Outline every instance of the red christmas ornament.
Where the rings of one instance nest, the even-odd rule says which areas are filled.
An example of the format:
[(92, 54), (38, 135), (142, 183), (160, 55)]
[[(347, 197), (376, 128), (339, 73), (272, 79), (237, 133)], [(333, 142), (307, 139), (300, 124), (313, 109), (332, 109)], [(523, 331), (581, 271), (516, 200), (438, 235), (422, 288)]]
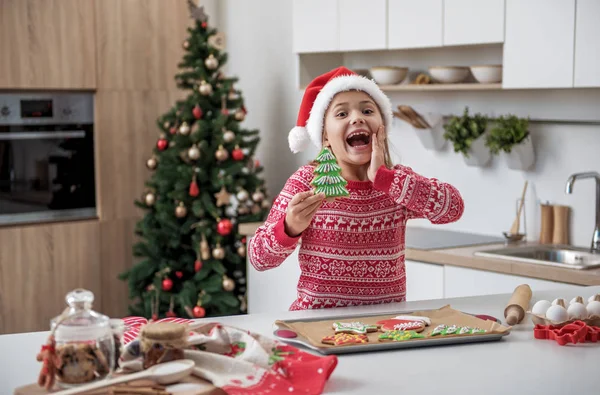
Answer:
[(194, 268), (195, 272), (199, 272), (201, 270), (202, 266), (203, 265), (201, 259), (200, 261), (199, 259), (195, 261)]
[(218, 222), (217, 227), (217, 231), (220, 235), (225, 236), (229, 235), (231, 232), (233, 228), (233, 226), (232, 222), (228, 219), (223, 219)]
[(207, 26), (207, 22), (202, 22), (201, 25), (202, 28), (206, 29), (208, 25)]
[(161, 151), (165, 150), (166, 149), (168, 145), (168, 141), (165, 139), (159, 139), (157, 142), (157, 148)]
[(166, 314), (166, 316), (172, 318), (176, 317), (176, 316), (175, 312), (171, 311), (168, 311)]
[(222, 109), (221, 112), (223, 115), (229, 115), (229, 110), (227, 109)]
[(196, 105), (193, 110), (192, 112), (193, 116), (197, 119), (199, 119), (201, 118), (203, 114), (202, 110), (199, 105)]
[(177, 133), (177, 128), (173, 126), (173, 128), (172, 126), (169, 130), (170, 134), (172, 134), (173, 135)]
[(162, 281), (162, 289), (165, 291), (169, 291), (171, 290), (173, 286), (173, 282), (171, 279), (167, 278)]
[(244, 159), (244, 155), (243, 151), (239, 148), (235, 148), (232, 152), (232, 158), (237, 161), (240, 161)]
[(260, 165), (260, 162), (257, 158), (255, 161), (255, 166), (257, 169)]
[(153, 315), (152, 313), (152, 321), (154, 321), (158, 320), (158, 316), (155, 312)]
[(200, 306), (197, 306), (193, 308), (193, 313), (194, 317), (199, 318), (201, 318), (205, 316), (205, 310), (204, 308)]
[(241, 242), (245, 244), (246, 242), (246, 237), (243, 237), (241, 240)]
[(189, 189), (189, 195), (193, 197), (197, 197), (199, 194), (199, 188), (194, 178), (191, 183)]
[(177, 278), (181, 279), (183, 276), (183, 272), (179, 271), (176, 271), (175, 274)]

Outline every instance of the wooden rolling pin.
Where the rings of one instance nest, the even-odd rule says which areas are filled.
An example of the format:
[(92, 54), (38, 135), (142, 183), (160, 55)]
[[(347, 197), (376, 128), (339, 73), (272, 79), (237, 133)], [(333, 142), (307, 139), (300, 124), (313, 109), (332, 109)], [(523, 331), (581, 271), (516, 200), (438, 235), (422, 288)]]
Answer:
[(528, 284), (523, 284), (516, 287), (505, 309), (504, 314), (507, 324), (512, 325), (520, 323), (525, 316), (525, 312), (529, 310), (529, 305), (533, 294)]

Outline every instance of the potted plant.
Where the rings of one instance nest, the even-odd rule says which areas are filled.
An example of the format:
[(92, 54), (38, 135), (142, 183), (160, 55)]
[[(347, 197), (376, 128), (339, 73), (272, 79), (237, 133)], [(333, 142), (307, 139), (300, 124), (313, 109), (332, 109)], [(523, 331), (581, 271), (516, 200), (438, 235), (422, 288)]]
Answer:
[(479, 114), (469, 115), (468, 107), (466, 107), (462, 116), (456, 116), (451, 118), (444, 126), (445, 131), (444, 138), (452, 142), (455, 152), (461, 152), (467, 165), (472, 166), (483, 166), (490, 160), (491, 156), (490, 152), (485, 146), (484, 134), (487, 127), (487, 118), (483, 115)]
[(489, 149), (492, 154), (497, 155), (502, 152), (506, 159), (509, 168), (519, 170), (524, 170), (529, 168), (533, 165), (535, 158), (532, 141), (528, 127), (529, 123), (528, 119), (518, 117), (514, 115), (509, 115), (498, 118), (494, 125), (486, 136), (486, 140), (485, 144)]

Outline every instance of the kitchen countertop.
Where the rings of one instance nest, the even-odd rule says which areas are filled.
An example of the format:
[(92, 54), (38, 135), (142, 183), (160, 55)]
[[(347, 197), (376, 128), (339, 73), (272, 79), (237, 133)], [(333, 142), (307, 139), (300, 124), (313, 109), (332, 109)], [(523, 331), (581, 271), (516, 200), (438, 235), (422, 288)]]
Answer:
[[(383, 394), (396, 393), (425, 395), (445, 393), (452, 394), (471, 394), (504, 395), (508, 392), (528, 394), (562, 395), (566, 393), (583, 394), (598, 393), (599, 382), (597, 374), (598, 353), (600, 344), (591, 344), (561, 347), (556, 342), (534, 339), (532, 331), (533, 325), (527, 318), (522, 324), (514, 327), (511, 334), (498, 341), (481, 343), (351, 354), (339, 356), (339, 364), (325, 387), (325, 393), (348, 394)], [(332, 315), (371, 313), (384, 313), (439, 308), (447, 304), (458, 310), (503, 318), (503, 310), (511, 295), (489, 295), (463, 298), (421, 301), (393, 304), (335, 309), (300, 311), (225, 317), (200, 320), (206, 322), (215, 321), (244, 328), (266, 336), (272, 336), (272, 325), (275, 320), (320, 317)], [(46, 339), (48, 331), (0, 336), (0, 365), (2, 369), (0, 384), (0, 394), (10, 394), (17, 387), (36, 381), (40, 365), (34, 358), (40, 346)], [(569, 300), (577, 295), (575, 290), (535, 292), (531, 304), (540, 299), (553, 299), (559, 296)], [(586, 288), (584, 297), (600, 292), (600, 286)]]

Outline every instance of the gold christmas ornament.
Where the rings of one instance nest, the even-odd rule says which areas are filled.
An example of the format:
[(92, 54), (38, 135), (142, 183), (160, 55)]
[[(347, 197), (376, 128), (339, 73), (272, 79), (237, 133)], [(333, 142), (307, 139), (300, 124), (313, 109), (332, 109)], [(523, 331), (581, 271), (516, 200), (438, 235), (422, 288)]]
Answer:
[(183, 202), (180, 202), (178, 206), (176, 207), (175, 212), (176, 217), (181, 218), (185, 217), (187, 214), (187, 209), (184, 204)]
[(220, 191), (219, 192), (214, 194), (215, 198), (217, 199), (216, 204), (217, 207), (221, 207), (229, 204), (230, 202), (231, 195), (229, 194), (224, 186), (222, 186)]
[(238, 210), (239, 215), (247, 215), (249, 212), (249, 208), (245, 206), (240, 206), (239, 205)]
[(147, 168), (150, 170), (154, 170), (156, 169), (158, 164), (158, 159), (155, 157), (151, 157), (153, 158), (148, 159), (146, 163)]
[(262, 208), (265, 209), (269, 209), (271, 207), (271, 203), (267, 200), (263, 200), (261, 203)]
[(205, 66), (210, 70), (214, 70), (219, 66), (219, 62), (218, 61), (214, 56), (213, 54), (210, 54), (208, 58), (205, 61)]
[(187, 50), (188, 49), (190, 48), (190, 44), (188, 40), (186, 40), (182, 43), (182, 47)]
[(239, 97), (236, 91), (232, 89), (228, 94), (228, 100), (233, 101), (238, 99)]
[(210, 251), (208, 243), (205, 236), (203, 235), (202, 234), (202, 239), (200, 243), (200, 250), (201, 258), (202, 260), (206, 260), (210, 259)]
[(244, 120), (246, 115), (244, 111), (242, 109), (238, 109), (235, 113), (235, 115), (234, 116), (237, 121), (242, 121)]
[(221, 51), (225, 49), (225, 37), (224, 33), (220, 32), (210, 36), (207, 41), (210, 46), (216, 49)]
[(187, 154), (190, 159), (195, 160), (199, 159), (200, 157), (200, 152), (199, 148), (195, 145), (194, 145), (188, 150)]
[(233, 142), (235, 140), (236, 136), (234, 132), (229, 130), (225, 130), (223, 136), (223, 138), (224, 142), (229, 143)]
[(213, 92), (213, 90), (212, 85), (208, 84), (206, 81), (201, 81), (200, 86), (198, 89), (201, 94), (205, 96), (211, 95)]
[(176, 145), (175, 141), (170, 141), (169, 143), (169, 147), (171, 148), (175, 146)]
[(223, 278), (222, 285), (224, 290), (230, 292), (234, 290), (235, 288), (235, 284), (234, 280), (224, 275)]
[(219, 161), (224, 161), (228, 159), (229, 155), (230, 154), (226, 151), (222, 145), (221, 145), (215, 153), (215, 158)]
[(194, 123), (191, 129), (191, 134), (194, 134), (199, 132), (200, 130), (200, 124), (201, 123), (197, 122), (195, 123)]
[(179, 133), (184, 136), (189, 134), (190, 132), (190, 127), (188, 123), (187, 122), (183, 122), (179, 128)]
[(249, 196), (248, 192), (244, 189), (240, 189), (237, 193), (236, 196), (237, 200), (241, 202), (242, 202), (246, 201), (249, 197)]
[(171, 124), (167, 121), (166, 120), (163, 124), (164, 129), (169, 129), (170, 125)]
[(258, 191), (255, 191), (252, 196), (252, 200), (256, 202), (260, 202), (264, 199), (264, 195), (262, 192)]
[(242, 245), (238, 247), (237, 250), (238, 255), (242, 256), (240, 257), (245, 257), (246, 255), (246, 249), (244, 245)]
[(260, 213), (261, 209), (259, 205), (253, 205), (251, 209), (252, 214), (256, 214)]
[(144, 197), (144, 201), (147, 206), (149, 206), (149, 207), (154, 205), (156, 201), (156, 197), (152, 192), (148, 192)]
[(217, 244), (217, 245), (213, 250), (212, 252), (213, 258), (220, 260), (224, 259), (225, 255), (225, 252), (224, 248), (221, 247), (220, 244)]

